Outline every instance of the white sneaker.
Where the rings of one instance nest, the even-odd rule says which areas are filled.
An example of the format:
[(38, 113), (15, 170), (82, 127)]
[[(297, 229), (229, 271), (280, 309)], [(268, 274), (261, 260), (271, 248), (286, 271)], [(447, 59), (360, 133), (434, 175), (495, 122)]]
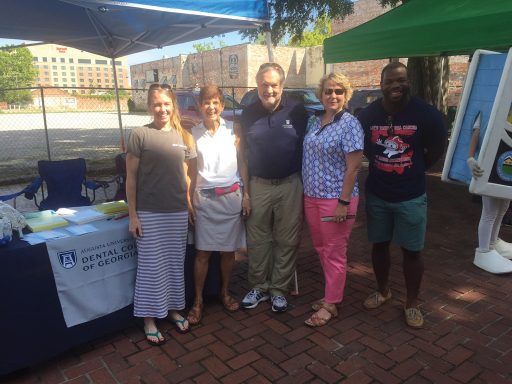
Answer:
[(496, 250), (482, 251), (477, 248), (475, 251), (475, 256), (473, 264), (482, 269), (488, 272), (495, 274), (501, 274), (508, 273), (512, 272), (512, 260), (509, 260), (500, 255)]
[(498, 238), (495, 244), (491, 248), (496, 250), (500, 255), (508, 259), (512, 259), (512, 244), (504, 241), (502, 239)]

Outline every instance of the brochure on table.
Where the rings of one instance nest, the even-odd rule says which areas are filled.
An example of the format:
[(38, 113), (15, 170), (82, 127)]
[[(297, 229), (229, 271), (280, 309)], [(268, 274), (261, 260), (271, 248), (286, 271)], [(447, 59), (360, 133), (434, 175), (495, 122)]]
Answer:
[(116, 220), (123, 218), (127, 216), (127, 204), (123, 201), (114, 201), (93, 206), (66, 208), (61, 208), (56, 211), (50, 210), (36, 212), (26, 213), (25, 216), (28, 226), (32, 233), (26, 234), (23, 239), (32, 245), (48, 241), (48, 240), (81, 235), (97, 231), (97, 228), (89, 223), (112, 218)]

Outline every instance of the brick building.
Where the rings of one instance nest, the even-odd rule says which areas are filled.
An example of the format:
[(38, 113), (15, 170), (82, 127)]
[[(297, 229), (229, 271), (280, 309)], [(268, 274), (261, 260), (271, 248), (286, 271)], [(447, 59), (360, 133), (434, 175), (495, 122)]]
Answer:
[[(198, 53), (173, 57), (130, 66), (132, 88), (145, 89), (153, 82), (172, 84), (177, 88), (192, 88), (196, 83), (200, 85), (209, 84), (235, 88), (235, 96), (238, 100), (247, 89), (255, 87), (255, 75), (260, 64), (269, 60), (266, 46), (255, 44), (242, 44)], [(315, 87), (324, 73), (334, 71), (348, 75), (354, 89), (379, 88), (381, 68), (390, 61), (386, 59), (325, 65), (323, 61), (323, 46), (305, 48), (274, 47), (274, 60), (282, 65), (287, 75), (286, 87)], [(342, 20), (333, 20), (332, 35), (340, 33), (366, 22), (390, 10), (390, 8), (382, 8), (377, 0), (356, 0), (354, 4), (354, 13)], [(468, 56), (451, 56), (450, 61), (450, 76), (448, 105), (457, 105), (468, 66)], [(145, 102), (142, 91), (135, 94), (135, 103)], [(406, 62), (406, 57), (400, 60)]]
[[(239, 99), (249, 89), (256, 87), (255, 76), (260, 65), (268, 61), (268, 52), (266, 46), (257, 44), (242, 44), (193, 54), (176, 56), (130, 66), (130, 75), (133, 89), (147, 89), (151, 83), (163, 83), (172, 85), (176, 88), (191, 88), (195, 85), (215, 84), (222, 87), (233, 87), (235, 94), (235, 98)], [(294, 87), (315, 86), (324, 72), (322, 56), (322, 47), (303, 48), (277, 47), (273, 50), (274, 60), (282, 65), (287, 75), (286, 87)], [(142, 106), (145, 102), (145, 92), (134, 92), (134, 99), (136, 104)]]

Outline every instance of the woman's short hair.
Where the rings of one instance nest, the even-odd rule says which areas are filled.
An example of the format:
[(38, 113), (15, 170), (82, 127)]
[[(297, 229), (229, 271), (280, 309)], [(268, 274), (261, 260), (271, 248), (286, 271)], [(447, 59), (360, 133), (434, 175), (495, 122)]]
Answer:
[(201, 104), (206, 100), (215, 99), (213, 98), (218, 98), (222, 105), (223, 103), (224, 105), (224, 98), (222, 90), (217, 86), (213, 85), (208, 85), (202, 87), (199, 92), (199, 103)]
[(353, 90), (349, 81), (348, 78), (344, 75), (336, 73), (331, 73), (324, 76), (320, 81), (317, 90), (317, 97), (321, 100), (324, 89), (325, 84), (329, 79), (335, 83), (339, 86), (344, 89), (345, 101), (345, 108), (352, 96)]

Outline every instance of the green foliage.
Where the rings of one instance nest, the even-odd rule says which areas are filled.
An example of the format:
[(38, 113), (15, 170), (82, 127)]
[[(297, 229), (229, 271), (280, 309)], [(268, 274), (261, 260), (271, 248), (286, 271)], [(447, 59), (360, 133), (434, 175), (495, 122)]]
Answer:
[(218, 48), (226, 47), (226, 43), (222, 40), (218, 40), (217, 42), (218, 46), (216, 48), (214, 43), (212, 42), (197, 43), (193, 44), (193, 48), (195, 49), (197, 53), (200, 53)]
[(26, 48), (22, 47), (11, 48), (0, 50), (0, 101), (5, 101), (10, 104), (20, 104), (32, 102), (31, 94), (29, 89), (21, 90), (13, 90), (3, 91), (3, 89), (31, 87), (36, 77), (36, 71), (32, 62), (33, 57), (30, 51)]
[[(302, 36), (304, 32), (308, 27), (314, 24), (319, 16), (323, 16), (330, 20), (339, 19), (343, 20), (345, 17), (353, 12), (353, 4), (352, 0), (310, 0), (306, 1), (292, 0), (269, 0), (268, 2), (270, 17), (272, 21), (270, 28), (272, 42), (275, 46), (286, 36)], [(248, 38), (252, 41), (256, 40), (259, 34), (264, 31), (260, 29), (241, 31), (242, 36)]]
[(304, 31), (301, 36), (299, 35), (295, 35), (291, 37), (288, 43), (289, 46), (300, 47), (307, 47), (319, 45), (322, 45), (325, 38), (330, 37), (332, 30), (332, 25), (331, 21), (325, 13), (317, 18), (311, 31)]
[[(107, 91), (103, 90), (90, 89), (89, 94), (77, 95), (79, 97), (91, 99), (94, 99), (106, 101), (111, 100), (115, 100), (115, 90), (113, 89)], [(119, 90), (119, 95), (120, 99), (125, 99), (129, 97), (128, 91), (124, 90)]]

